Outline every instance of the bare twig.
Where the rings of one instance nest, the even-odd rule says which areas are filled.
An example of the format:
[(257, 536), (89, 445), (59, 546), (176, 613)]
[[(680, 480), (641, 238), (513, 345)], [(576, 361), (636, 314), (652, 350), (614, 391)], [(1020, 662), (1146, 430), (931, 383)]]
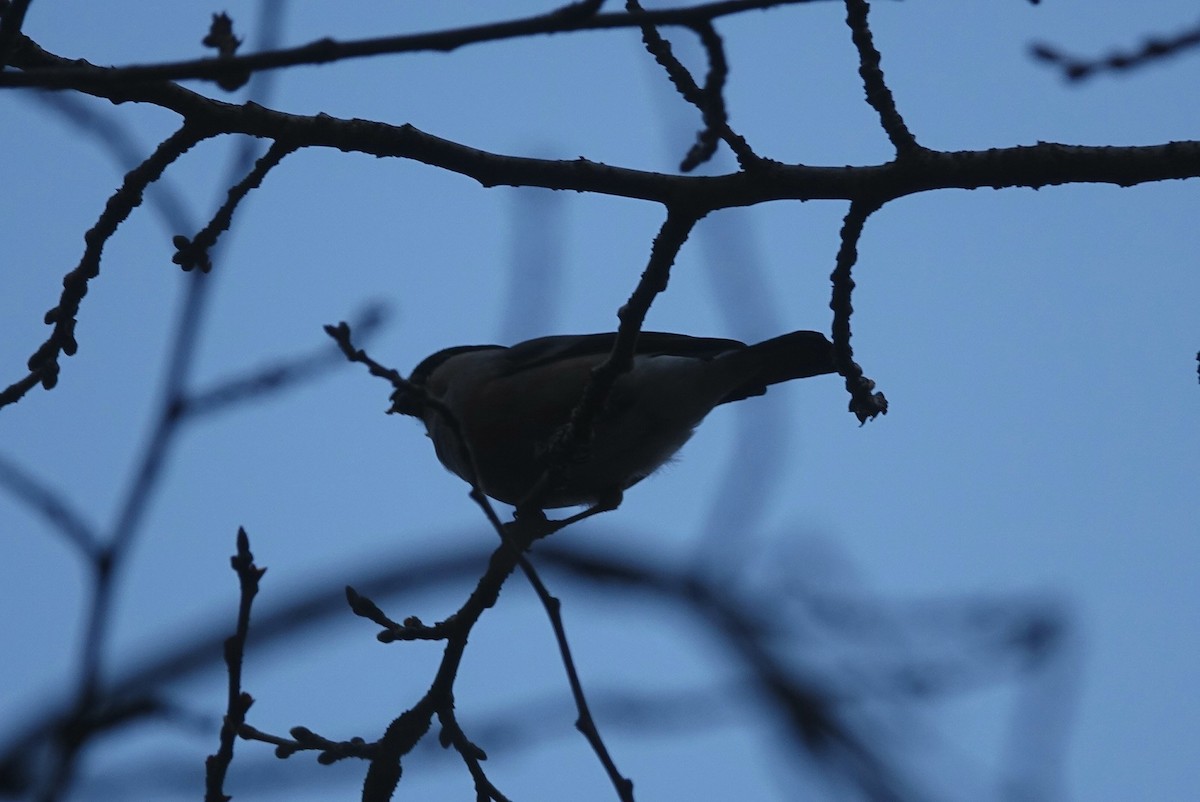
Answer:
[(1030, 53), (1035, 59), (1058, 67), (1066, 80), (1079, 82), (1104, 72), (1122, 72), (1132, 70), (1154, 62), (1160, 61), (1200, 47), (1200, 24), (1166, 35), (1148, 36), (1138, 48), (1132, 50), (1116, 51), (1100, 58), (1085, 58), (1069, 55), (1053, 45), (1038, 42), (1030, 46)]
[(484, 751), (467, 738), (456, 718), (453, 704), (442, 707), (438, 715), (442, 728), (439, 739), (444, 747), (453, 746), (463, 760), (474, 781), (477, 802), (511, 802), (508, 798), (498, 790), (482, 769), (481, 762), (487, 758)]
[(322, 765), (328, 765), (348, 757), (370, 759), (374, 752), (373, 745), (366, 743), (362, 738), (353, 738), (347, 741), (334, 741), (323, 737), (304, 727), (293, 727), (289, 732), (292, 738), (285, 738), (261, 731), (244, 723), (239, 726), (238, 736), (243, 739), (269, 743), (276, 746), (275, 753), (278, 758), (285, 759), (298, 752), (307, 751), (315, 751), (319, 753), (317, 759)]
[(620, 799), (624, 802), (633, 802), (633, 781), (621, 774), (612, 758), (597, 728), (573, 660), (561, 614), (561, 602), (550, 593), (538, 575), (531, 568), (525, 572), (543, 603), (552, 626), (562, 659), (578, 714), (575, 726), (585, 737), (599, 758)]
[[(144, 158), (141, 145), (128, 124), (109, 109), (98, 108), (84, 96), (75, 94), (42, 92), (32, 95), (33, 100), (64, 118), (81, 133), (101, 144), (120, 170), (125, 173), (136, 167)], [(147, 188), (147, 204), (156, 212), (167, 231), (174, 232), (190, 228), (192, 216), (183, 199), (183, 195), (173, 183), (169, 175), (163, 174)]]
[(192, 239), (178, 234), (172, 241), (178, 251), (171, 260), (187, 271), (198, 267), (202, 272), (208, 272), (212, 268), (209, 252), (221, 234), (228, 230), (238, 204), (254, 189), (260, 186), (267, 173), (285, 157), (296, 149), (296, 145), (277, 139), (264, 155), (257, 160), (252, 170), (240, 181), (228, 190), (227, 199), (218, 210), (210, 222)]
[(709, 67), (702, 93), (705, 102), (701, 108), (706, 127), (698, 136), (698, 141), (681, 165), (681, 171), (688, 172), (714, 155), (718, 138), (723, 139), (733, 151), (740, 167), (745, 171), (761, 166), (764, 160), (753, 152), (744, 138), (732, 131), (729, 125), (724, 93), (729, 70), (722, 41), (711, 22), (697, 23), (694, 28), (708, 56)]
[(750, 11), (817, 1), (813, 0), (724, 0), (685, 7), (650, 11), (639, 17), (626, 13), (591, 14), (589, 2), (577, 5), (584, 13), (568, 12), (569, 7), (526, 18), (448, 30), (343, 42), (324, 38), (303, 46), (227, 58), (210, 58), (150, 65), (138, 65), (107, 69), (99, 72), (69, 64), (18, 73), (0, 74), (0, 86), (34, 86), (53, 89), (75, 87), (85, 84), (131, 85), (138, 83), (192, 79), (218, 80), (233, 69), (254, 72), (307, 64), (319, 64), (378, 55), (428, 51), (448, 52), (467, 45), (545, 34), (638, 27), (647, 23), (654, 25), (692, 26), (721, 17)]
[(224, 652), (228, 678), (228, 694), (226, 711), (219, 736), (219, 746), (217, 752), (207, 758), (205, 765), (206, 788), (205, 802), (227, 802), (231, 799), (223, 790), (225, 776), (233, 758), (234, 742), (245, 720), (245, 715), (253, 703), (253, 698), (241, 689), (242, 662), (249, 630), (249, 619), (253, 600), (258, 591), (259, 582), (266, 570), (254, 564), (247, 533), (239, 528), (237, 539), (237, 553), (231, 560), (231, 564), (239, 579), (240, 597), (235, 633), (225, 641)]
[[(646, 592), (670, 609), (702, 615), (708, 604), (735, 606), (748, 624), (743, 636), (769, 639), (782, 626), (800, 626), (813, 615), (822, 620), (826, 637), (852, 642), (865, 661), (850, 673), (838, 672), (843, 682), (820, 686), (837, 704), (828, 712), (843, 720), (842, 727), (853, 726), (838, 706), (898, 698), (934, 700), (1003, 682), (1054, 661), (1068, 644), (1035, 633), (1053, 629), (1056, 618), (1043, 600), (1016, 597), (922, 602), (897, 608), (847, 589), (835, 599), (801, 585), (780, 595), (757, 585), (748, 594), (728, 576), (710, 583), (711, 599), (686, 588), (677, 569), (645, 562), (644, 555), (624, 554), (619, 550), (583, 551), (573, 543), (554, 540), (538, 549), (544, 570), (562, 572), (554, 577), (561, 582), (573, 577), (627, 598)], [(378, 598), (415, 593), (477, 575), (483, 554), (476, 549), (453, 555), (439, 554), (420, 559), (407, 554), (384, 566), (373, 559), (351, 572), (362, 577), (360, 586)], [(117, 667), (111, 691), (120, 698), (137, 689), (152, 693), (164, 683), (211, 672), (228, 624), (219, 625), (193, 632), (189, 641), (161, 644), (159, 653), (131, 671)], [(345, 580), (340, 576), (305, 586), (303, 593), (272, 609), (255, 610), (255, 644), (279, 644), (329, 620)], [(635, 727), (639, 732), (674, 721), (676, 726), (693, 727), (700, 723), (689, 717), (688, 691), (677, 702), (661, 710), (662, 696), (628, 701), (622, 693), (593, 695), (593, 706), (614, 726)], [(945, 654), (922, 645), (914, 653), (896, 647), (897, 617), (945, 643)], [(489, 745), (489, 752), (515, 748), (511, 717), (502, 716), (481, 728), (485, 740), (504, 734), (504, 741)], [(310, 738), (302, 745), (293, 738), (272, 736), (244, 727), (243, 736), (287, 747), (287, 752), (321, 748)], [(36, 749), (54, 724), (24, 729), (10, 743)], [(337, 754), (368, 759), (371, 753), (364, 741), (351, 739), (337, 747)], [(704, 691), (719, 703), (736, 699), (746, 686), (741, 681), (734, 687)], [(823, 679), (800, 672), (794, 664), (788, 669), (792, 684)], [(809, 748), (796, 731), (789, 731), (787, 749), (804, 751)], [(779, 606), (782, 595), (812, 608), (797, 622), (795, 604)], [(854, 780), (851, 766), (831, 760), (826, 765)], [(0, 765), (12, 765), (20, 754), (11, 750), (0, 755)], [(770, 628), (763, 629), (762, 609), (773, 609)], [(812, 751), (813, 760), (823, 762), (837, 754)], [(884, 647), (882, 655), (876, 647), (862, 651), (863, 642)], [(723, 628), (709, 627), (720, 637), (726, 637)], [(742, 652), (727, 651), (740, 664)], [(520, 707), (525, 715), (534, 715), (526, 703)], [(768, 650), (774, 640), (762, 641)]]
[(100, 535), (96, 528), (55, 489), (30, 475), (17, 464), (0, 454), (0, 486), (5, 486), (13, 497), (40, 514), (50, 525), (51, 529), (62, 535), (90, 561), (98, 559), (102, 548)]
[[(179, 415), (197, 417), (218, 413), (239, 405), (281, 392), (345, 363), (340, 352), (326, 345), (305, 355), (282, 360), (267, 366), (247, 371), (240, 375), (219, 382), (205, 389), (191, 392), (178, 403)], [(371, 305), (363, 310), (351, 325), (364, 340), (377, 330), (386, 318), (381, 305)]]
[(753, 680), (753, 686), (784, 725), (787, 748), (796, 748), (810, 755), (818, 765), (826, 765), (864, 790), (864, 798), (895, 801), (917, 798), (879, 750), (870, 731), (857, 724), (847, 710), (863, 700), (845, 690), (852, 682), (837, 686), (831, 678), (788, 665), (768, 632), (763, 631), (763, 609), (774, 603), (755, 599), (753, 591), (731, 587), (728, 577), (711, 584), (702, 578), (647, 566), (643, 561), (625, 560), (610, 554), (587, 554), (550, 545), (545, 552), (552, 564), (600, 585), (609, 584), (674, 599), (705, 622)]
[(506, 537), (506, 529), (482, 488), (478, 479), (479, 475), (471, 449), (458, 421), (450, 409), (436, 399), (430, 398), (423, 388), (409, 382), (397, 370), (383, 366), (353, 344), (351, 328), (345, 321), (335, 325), (326, 325), (323, 330), (334, 340), (348, 360), (365, 365), (371, 374), (388, 381), (396, 391), (392, 394), (393, 406), (389, 413), (397, 411), (398, 398), (415, 399), (420, 406), (435, 410), (452, 430), (455, 442), (462, 451), (463, 463), (468, 469), (467, 481), (471, 486), (470, 496), (481, 509), (487, 519), (502, 539)]
[(891, 91), (886, 84), (880, 64), (881, 58), (879, 51), (875, 48), (868, 21), (869, 4), (867, 0), (846, 0), (847, 22), (859, 55), (859, 72), (864, 84), (867, 101), (878, 113), (882, 126), (900, 157), (911, 156), (923, 150), (907, 127), (897, 108)]
[(852, 204), (845, 217), (841, 234), (841, 244), (837, 257), (836, 267), (831, 275), (832, 291), (830, 306), (834, 313), (832, 327), (835, 361), (839, 372), (845, 379), (846, 388), (851, 396), (849, 407), (862, 424), (880, 414), (886, 414), (888, 407), (884, 394), (874, 392), (875, 383), (863, 375), (861, 367), (853, 361), (853, 351), (850, 345), (851, 332), (850, 319), (852, 312), (851, 295), (855, 285), (851, 273), (857, 258), (857, 244), (868, 216), (879, 207), (873, 202), (857, 201)]
[(728, 71), (723, 45), (710, 20), (698, 21), (691, 26), (700, 37), (709, 59), (709, 71), (705, 87), (702, 91), (691, 75), (674, 54), (669, 43), (661, 36), (638, 0), (627, 0), (626, 7), (630, 13), (643, 21), (641, 26), (643, 42), (647, 50), (663, 68), (681, 96), (701, 111), (705, 126), (698, 136), (698, 140), (679, 167), (686, 173), (710, 158), (714, 152), (717, 138), (723, 139), (734, 152), (742, 169), (749, 170), (759, 165), (761, 161), (742, 137), (734, 133), (729, 127), (723, 97), (724, 84)]
[(142, 201), (146, 187), (158, 179), (167, 167), (195, 144), (214, 134), (212, 130), (186, 122), (181, 128), (162, 142), (144, 162), (126, 175), (121, 187), (109, 199), (97, 222), (85, 235), (85, 251), (78, 266), (64, 277), (62, 293), (58, 304), (46, 313), (45, 322), (54, 327), (52, 333), (28, 360), (29, 377), (0, 393), (0, 406), (15, 402), (33, 386), (28, 380), (34, 379), (48, 390), (56, 385), (60, 368), (58, 361), (60, 354), (74, 355), (78, 347), (74, 334), (79, 307), (90, 280), (99, 274), (101, 256), (104, 246), (120, 225)]

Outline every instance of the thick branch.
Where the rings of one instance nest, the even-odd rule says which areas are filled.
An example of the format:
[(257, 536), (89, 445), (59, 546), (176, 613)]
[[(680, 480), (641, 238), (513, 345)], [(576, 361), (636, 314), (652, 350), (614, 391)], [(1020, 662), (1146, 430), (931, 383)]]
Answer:
[[(673, 207), (682, 203), (703, 212), (778, 200), (857, 199), (870, 196), (880, 203), (928, 190), (1025, 187), (1032, 188), (1072, 183), (1104, 183), (1126, 186), (1163, 180), (1200, 177), (1200, 141), (1187, 141), (1140, 147), (1084, 146), (1048, 143), (983, 151), (924, 151), (913, 163), (834, 167), (768, 164), (750, 174), (736, 173), (717, 176), (676, 176), (612, 166), (583, 159), (556, 161), (490, 153), (428, 134), (410, 125), (395, 126), (379, 122), (287, 114), (253, 104), (235, 105), (214, 100), (171, 83), (120, 88), (78, 87), (86, 93), (118, 102), (144, 102), (170, 109), (213, 130), (290, 141), (298, 148), (316, 146), (374, 155), (407, 158), (473, 178), (484, 186), (531, 186), (589, 192), (654, 201)], [(23, 62), (75, 63), (51, 55), (29, 42), (22, 52)]]

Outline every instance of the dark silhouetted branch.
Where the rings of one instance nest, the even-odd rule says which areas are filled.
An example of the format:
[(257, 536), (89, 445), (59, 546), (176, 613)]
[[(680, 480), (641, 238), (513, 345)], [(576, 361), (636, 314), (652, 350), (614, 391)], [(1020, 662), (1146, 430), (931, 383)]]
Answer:
[(212, 268), (209, 252), (221, 234), (229, 229), (236, 207), (253, 189), (258, 188), (268, 172), (276, 166), (287, 155), (294, 151), (297, 147), (285, 141), (276, 140), (262, 157), (257, 160), (252, 170), (240, 181), (228, 190), (226, 202), (222, 205), (209, 223), (192, 239), (178, 234), (172, 242), (178, 250), (171, 260), (187, 271), (198, 267), (202, 272), (208, 272)]
[(853, 311), (851, 297), (855, 284), (852, 277), (852, 268), (857, 259), (857, 245), (867, 218), (878, 207), (868, 202), (856, 202), (851, 205), (844, 220), (836, 266), (831, 276), (832, 292), (830, 307), (834, 313), (832, 330), (835, 358), (839, 373), (845, 378), (846, 389), (852, 395), (849, 407), (861, 424), (887, 412), (888, 404), (883, 393), (874, 392), (875, 383), (864, 376), (861, 368), (853, 359), (853, 352), (850, 342), (851, 334), (850, 319)]
[(867, 101), (878, 114), (883, 127), (899, 156), (904, 157), (919, 153), (923, 150), (907, 127), (896, 106), (894, 98), (885, 81), (881, 67), (881, 55), (874, 45), (868, 21), (869, 3), (865, 0), (846, 0), (847, 20), (859, 58), (859, 72), (864, 84)]
[(578, 4), (533, 17), (448, 30), (344, 42), (324, 38), (300, 47), (225, 58), (211, 58), (152, 65), (118, 67), (96, 72), (67, 63), (32, 70), (16, 62), (26, 72), (0, 74), (0, 86), (33, 86), (52, 89), (77, 88), (83, 84), (129, 85), (139, 83), (193, 79), (220, 80), (235, 69), (249, 73), (308, 64), (324, 64), (343, 60), (381, 55), (428, 51), (448, 52), (467, 45), (547, 34), (639, 27), (644, 24), (691, 27), (724, 16), (788, 5), (815, 2), (819, 0), (725, 0), (692, 6), (649, 11), (640, 16), (626, 13), (592, 14), (586, 4)]
[(223, 652), (227, 670), (228, 685), (227, 708), (220, 731), (218, 751), (206, 759), (205, 766), (206, 789), (205, 802), (229, 802), (230, 798), (223, 790), (225, 776), (232, 761), (235, 743), (238, 733), (253, 702), (253, 698), (241, 688), (242, 666), (249, 625), (252, 602), (258, 591), (260, 579), (267, 569), (255, 566), (249, 544), (249, 539), (244, 529), (239, 529), (237, 540), (237, 553), (231, 559), (231, 564), (239, 579), (240, 599), (234, 634), (226, 639)]
[[(27, 361), (30, 374), (21, 384), (26, 391), (32, 387), (27, 381), (33, 377), (48, 390), (56, 385), (60, 368), (59, 355), (73, 356), (78, 347), (74, 334), (78, 310), (89, 281), (99, 274), (101, 256), (104, 246), (120, 225), (141, 202), (146, 188), (160, 177), (165, 168), (199, 142), (216, 132), (186, 122), (183, 127), (162, 142), (144, 162), (126, 175), (121, 187), (109, 199), (98, 221), (84, 236), (86, 247), (79, 265), (63, 278), (63, 290), (58, 304), (46, 313), (45, 322), (54, 327), (52, 333)], [(18, 400), (23, 393), (14, 390), (15, 385), (0, 395), (0, 406)]]

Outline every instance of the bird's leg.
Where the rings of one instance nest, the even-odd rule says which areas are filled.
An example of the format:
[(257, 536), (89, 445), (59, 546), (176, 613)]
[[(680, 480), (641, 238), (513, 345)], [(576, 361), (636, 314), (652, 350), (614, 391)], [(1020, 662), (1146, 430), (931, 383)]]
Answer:
[(533, 523), (544, 522), (547, 518), (544, 511), (538, 507), (526, 506), (519, 506), (514, 509), (514, 518), (521, 520), (527, 520)]
[(599, 496), (593, 505), (582, 511), (565, 519), (561, 519), (551, 522), (556, 531), (576, 523), (597, 514), (617, 509), (623, 500), (623, 491), (619, 489), (614, 489)]

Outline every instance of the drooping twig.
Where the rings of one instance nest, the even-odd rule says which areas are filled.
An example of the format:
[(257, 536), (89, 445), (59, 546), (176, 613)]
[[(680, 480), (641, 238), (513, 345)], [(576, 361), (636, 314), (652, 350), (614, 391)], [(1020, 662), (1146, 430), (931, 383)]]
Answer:
[(745, 170), (759, 166), (763, 160), (752, 151), (744, 138), (732, 131), (729, 125), (724, 93), (729, 70), (722, 39), (711, 22), (698, 23), (694, 28), (707, 54), (709, 67), (702, 93), (704, 100), (701, 110), (704, 116), (705, 129), (698, 134), (698, 140), (681, 165), (681, 170), (687, 172), (711, 158), (715, 151), (718, 139), (724, 139), (733, 151), (741, 168)]
[(849, 407), (862, 424), (880, 414), (886, 414), (888, 407), (884, 394), (874, 392), (875, 383), (863, 375), (861, 367), (853, 361), (853, 351), (850, 344), (851, 333), (850, 320), (853, 311), (851, 297), (855, 284), (852, 277), (852, 268), (857, 259), (857, 245), (867, 218), (878, 206), (875, 202), (857, 201), (852, 204), (844, 219), (835, 269), (831, 275), (832, 291), (830, 306), (834, 313), (832, 328), (835, 362), (839, 372), (845, 379), (846, 390), (852, 395)]

